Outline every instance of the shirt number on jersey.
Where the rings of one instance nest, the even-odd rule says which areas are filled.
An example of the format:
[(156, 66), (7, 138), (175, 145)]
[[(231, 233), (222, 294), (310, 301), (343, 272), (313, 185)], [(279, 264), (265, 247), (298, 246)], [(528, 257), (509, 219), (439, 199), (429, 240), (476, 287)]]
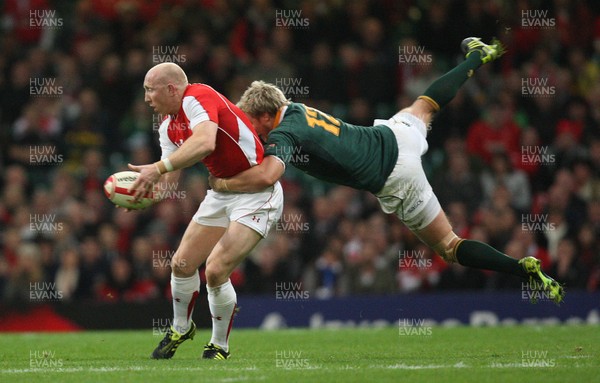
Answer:
[(338, 137), (340, 133), (340, 123), (341, 122), (329, 115), (319, 111), (313, 108), (305, 106), (305, 116), (308, 124), (311, 128), (315, 128), (315, 126), (318, 126), (324, 129), (324, 130), (333, 134)]

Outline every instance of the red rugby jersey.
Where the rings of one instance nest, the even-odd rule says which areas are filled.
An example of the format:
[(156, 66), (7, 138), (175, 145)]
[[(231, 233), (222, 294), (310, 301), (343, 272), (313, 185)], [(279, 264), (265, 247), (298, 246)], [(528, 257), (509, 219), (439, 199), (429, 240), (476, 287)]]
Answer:
[(159, 136), (163, 159), (167, 157), (186, 141), (193, 133), (192, 129), (200, 123), (208, 120), (212, 121), (218, 125), (215, 150), (202, 161), (212, 175), (222, 178), (230, 177), (262, 162), (264, 149), (257, 134), (247, 116), (236, 106), (210, 86), (203, 84), (190, 84), (184, 92), (182, 105), (176, 116), (170, 115), (165, 117), (159, 129)]

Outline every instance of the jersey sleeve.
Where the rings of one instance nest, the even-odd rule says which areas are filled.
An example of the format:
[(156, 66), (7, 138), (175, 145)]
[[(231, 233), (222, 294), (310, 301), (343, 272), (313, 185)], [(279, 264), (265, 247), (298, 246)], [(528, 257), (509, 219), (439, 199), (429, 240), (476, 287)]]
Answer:
[(218, 125), (219, 124), (218, 113), (218, 102), (213, 95), (206, 93), (201, 93), (196, 95), (189, 95), (183, 98), (182, 104), (185, 115), (189, 118), (190, 128), (193, 130), (198, 124), (209, 120), (214, 122)]
[(274, 156), (281, 161), (287, 166), (291, 160), (292, 156), (292, 153), (295, 153), (295, 144), (293, 138), (288, 133), (281, 131), (275, 130), (269, 133), (267, 144), (265, 146), (264, 156), (268, 156), (269, 155)]
[(177, 146), (169, 139), (167, 131), (170, 121), (170, 117), (165, 119), (164, 119), (159, 128), (159, 142), (161, 149), (161, 160), (166, 158), (176, 150)]

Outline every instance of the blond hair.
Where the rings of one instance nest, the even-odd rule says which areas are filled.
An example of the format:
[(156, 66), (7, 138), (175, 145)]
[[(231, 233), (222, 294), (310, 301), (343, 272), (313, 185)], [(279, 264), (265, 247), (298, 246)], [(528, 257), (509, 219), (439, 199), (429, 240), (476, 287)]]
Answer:
[(251, 116), (256, 117), (266, 113), (272, 116), (275, 116), (280, 107), (290, 104), (290, 100), (287, 99), (282, 91), (275, 85), (261, 81), (253, 81), (243, 94), (237, 105), (243, 112)]

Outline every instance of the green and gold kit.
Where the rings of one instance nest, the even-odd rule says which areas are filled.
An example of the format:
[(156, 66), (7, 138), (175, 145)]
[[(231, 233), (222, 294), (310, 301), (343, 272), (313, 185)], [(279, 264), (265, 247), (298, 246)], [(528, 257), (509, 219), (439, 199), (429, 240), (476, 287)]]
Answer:
[(265, 155), (275, 155), (285, 163), (293, 165), (308, 174), (322, 180), (376, 193), (381, 190), (397, 162), (398, 152), (396, 137), (390, 128), (384, 125), (366, 127), (349, 124), (317, 110), (298, 103), (290, 103), (285, 110), (281, 109), (275, 118), (276, 122), (282, 120), (269, 134), (265, 149)]

